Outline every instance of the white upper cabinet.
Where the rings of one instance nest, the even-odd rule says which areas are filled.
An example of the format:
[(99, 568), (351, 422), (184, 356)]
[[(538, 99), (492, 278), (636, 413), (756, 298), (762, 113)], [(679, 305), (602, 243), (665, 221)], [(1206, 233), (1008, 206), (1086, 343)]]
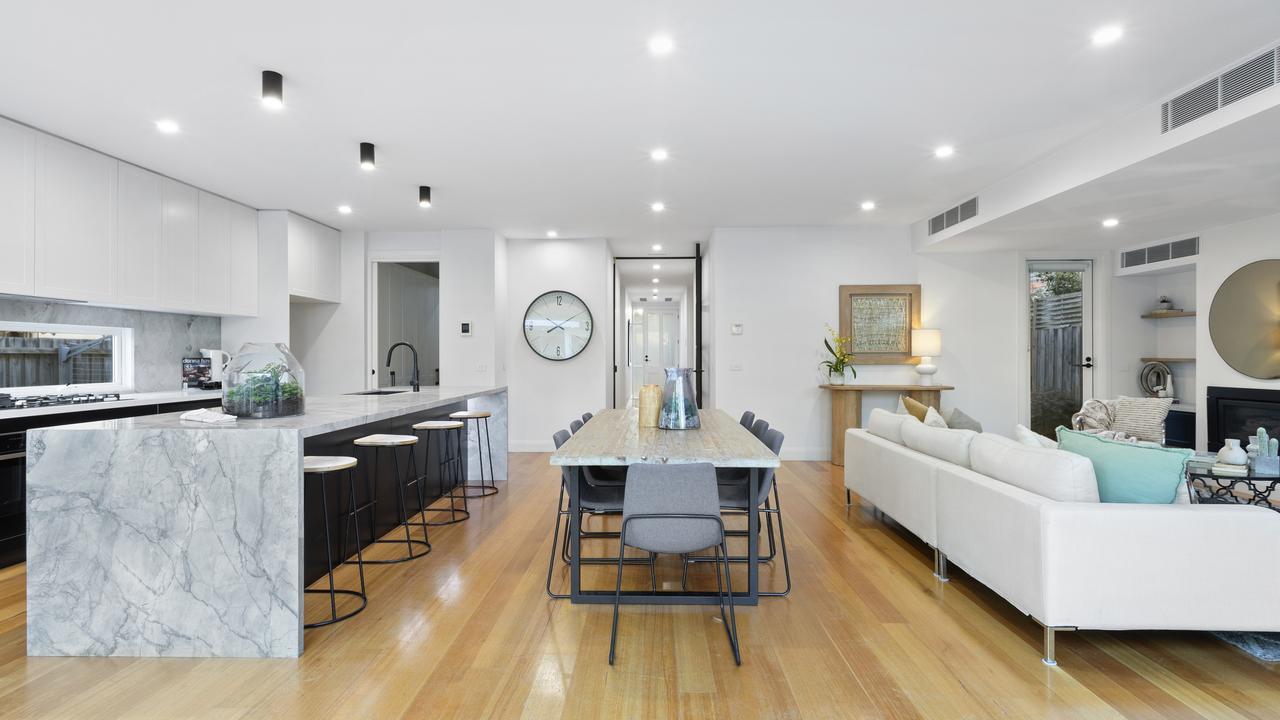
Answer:
[(231, 203), (225, 199), (202, 190), (199, 194), (199, 221), (196, 260), (196, 310), (223, 315), (229, 311), (230, 289), (230, 263), (229, 256), (231, 241)]
[(121, 304), (148, 307), (159, 307), (161, 303), (159, 266), (163, 232), (163, 178), (157, 174), (123, 162), (118, 165), (117, 244), (116, 270), (117, 288), (116, 301)]
[(34, 233), (35, 143), (36, 132), (28, 128), (0, 118), (0, 259), (0, 292), (18, 294), (34, 294), (34, 281), (35, 237)]
[(160, 281), (161, 303), (166, 309), (192, 311), (196, 309), (196, 249), (198, 233), (198, 191), (194, 188), (165, 177), (162, 186), (162, 244), (160, 256)]
[(239, 204), (231, 204), (231, 233), (229, 259), (230, 277), (229, 281), (230, 299), (229, 314), (235, 315), (254, 316), (258, 315), (259, 278), (258, 214), (256, 210)]
[(291, 297), (304, 301), (323, 302), (339, 302), (341, 290), (340, 264), (341, 260), (340, 233), (331, 228), (292, 214), (288, 216), (289, 290)]
[(51, 136), (38, 134), (36, 140), (35, 293), (43, 296), (91, 301), (113, 302), (115, 298), (117, 160)]

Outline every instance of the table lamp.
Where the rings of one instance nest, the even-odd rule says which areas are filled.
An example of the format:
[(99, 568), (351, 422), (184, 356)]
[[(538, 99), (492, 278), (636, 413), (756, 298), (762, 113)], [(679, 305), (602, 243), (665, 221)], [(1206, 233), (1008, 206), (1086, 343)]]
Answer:
[(937, 329), (918, 328), (911, 330), (911, 351), (913, 355), (920, 357), (920, 362), (915, 368), (920, 377), (920, 385), (932, 385), (932, 377), (937, 371), (937, 366), (932, 363), (932, 359), (941, 354), (941, 332)]

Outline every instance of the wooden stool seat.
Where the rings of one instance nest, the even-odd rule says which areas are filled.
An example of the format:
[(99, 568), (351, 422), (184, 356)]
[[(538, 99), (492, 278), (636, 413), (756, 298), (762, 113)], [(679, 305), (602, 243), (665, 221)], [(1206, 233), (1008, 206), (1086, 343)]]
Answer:
[(412, 427), (416, 431), (441, 430), (455, 430), (465, 428), (465, 423), (458, 420), (429, 420), (417, 423)]
[(450, 418), (463, 420), (468, 419), (483, 419), (492, 417), (491, 412), (480, 410), (455, 411), (449, 415)]
[(356, 439), (353, 443), (358, 446), (389, 447), (412, 445), (418, 443), (418, 438), (413, 435), (385, 434), (372, 434)]
[(355, 467), (358, 463), (357, 458), (346, 456), (304, 456), (304, 473), (329, 473)]

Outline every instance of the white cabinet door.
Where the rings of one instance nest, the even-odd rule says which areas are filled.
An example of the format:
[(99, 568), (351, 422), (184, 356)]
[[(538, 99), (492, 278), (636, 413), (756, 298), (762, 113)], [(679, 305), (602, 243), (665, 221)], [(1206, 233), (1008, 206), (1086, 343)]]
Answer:
[(229, 257), (230, 247), (230, 201), (202, 190), (199, 195), (199, 226), (196, 259), (196, 310), (205, 312), (223, 314), (229, 311), (230, 265)]
[(331, 228), (291, 214), (288, 225), (289, 273), (289, 289), (292, 296), (314, 301), (327, 302), (336, 302), (340, 301), (341, 259), (340, 234)]
[(316, 273), (315, 265), (316, 253), (314, 237), (305, 221), (289, 213), (287, 230), (288, 234), (288, 286), (290, 295), (310, 298), (314, 296)]
[(35, 247), (34, 223), (35, 209), (35, 132), (28, 128), (0, 119), (0, 259), (0, 293), (34, 294), (34, 269)]
[(117, 246), (116, 269), (117, 303), (152, 308), (160, 307), (159, 267), (163, 222), (162, 179), (159, 175), (123, 162), (118, 167)]
[(160, 258), (160, 285), (162, 305), (167, 309), (189, 311), (196, 309), (196, 249), (198, 233), (198, 191), (194, 188), (167, 178), (163, 182), (162, 193), (163, 197), (162, 244)]
[(318, 233), (316, 252), (316, 299), (331, 302), (339, 302), (341, 298), (341, 257), (340, 234), (332, 229), (321, 227)]
[(116, 239), (117, 160), (51, 136), (40, 134), (36, 141), (36, 199), (35, 292), (40, 295), (58, 298), (109, 302), (114, 300)]
[(231, 207), (230, 285), (230, 301), (229, 314), (245, 316), (257, 316), (258, 312), (259, 277), (259, 255), (257, 211), (251, 208), (233, 203)]

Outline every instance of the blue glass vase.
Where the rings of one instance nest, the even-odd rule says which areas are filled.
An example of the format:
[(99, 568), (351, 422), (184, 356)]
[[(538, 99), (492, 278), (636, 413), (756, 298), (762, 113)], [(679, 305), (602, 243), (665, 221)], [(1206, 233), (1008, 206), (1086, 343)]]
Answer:
[(696, 403), (696, 398), (693, 387), (692, 370), (687, 368), (667, 368), (661, 410), (659, 418), (659, 428), (677, 430), (700, 428), (699, 412)]

